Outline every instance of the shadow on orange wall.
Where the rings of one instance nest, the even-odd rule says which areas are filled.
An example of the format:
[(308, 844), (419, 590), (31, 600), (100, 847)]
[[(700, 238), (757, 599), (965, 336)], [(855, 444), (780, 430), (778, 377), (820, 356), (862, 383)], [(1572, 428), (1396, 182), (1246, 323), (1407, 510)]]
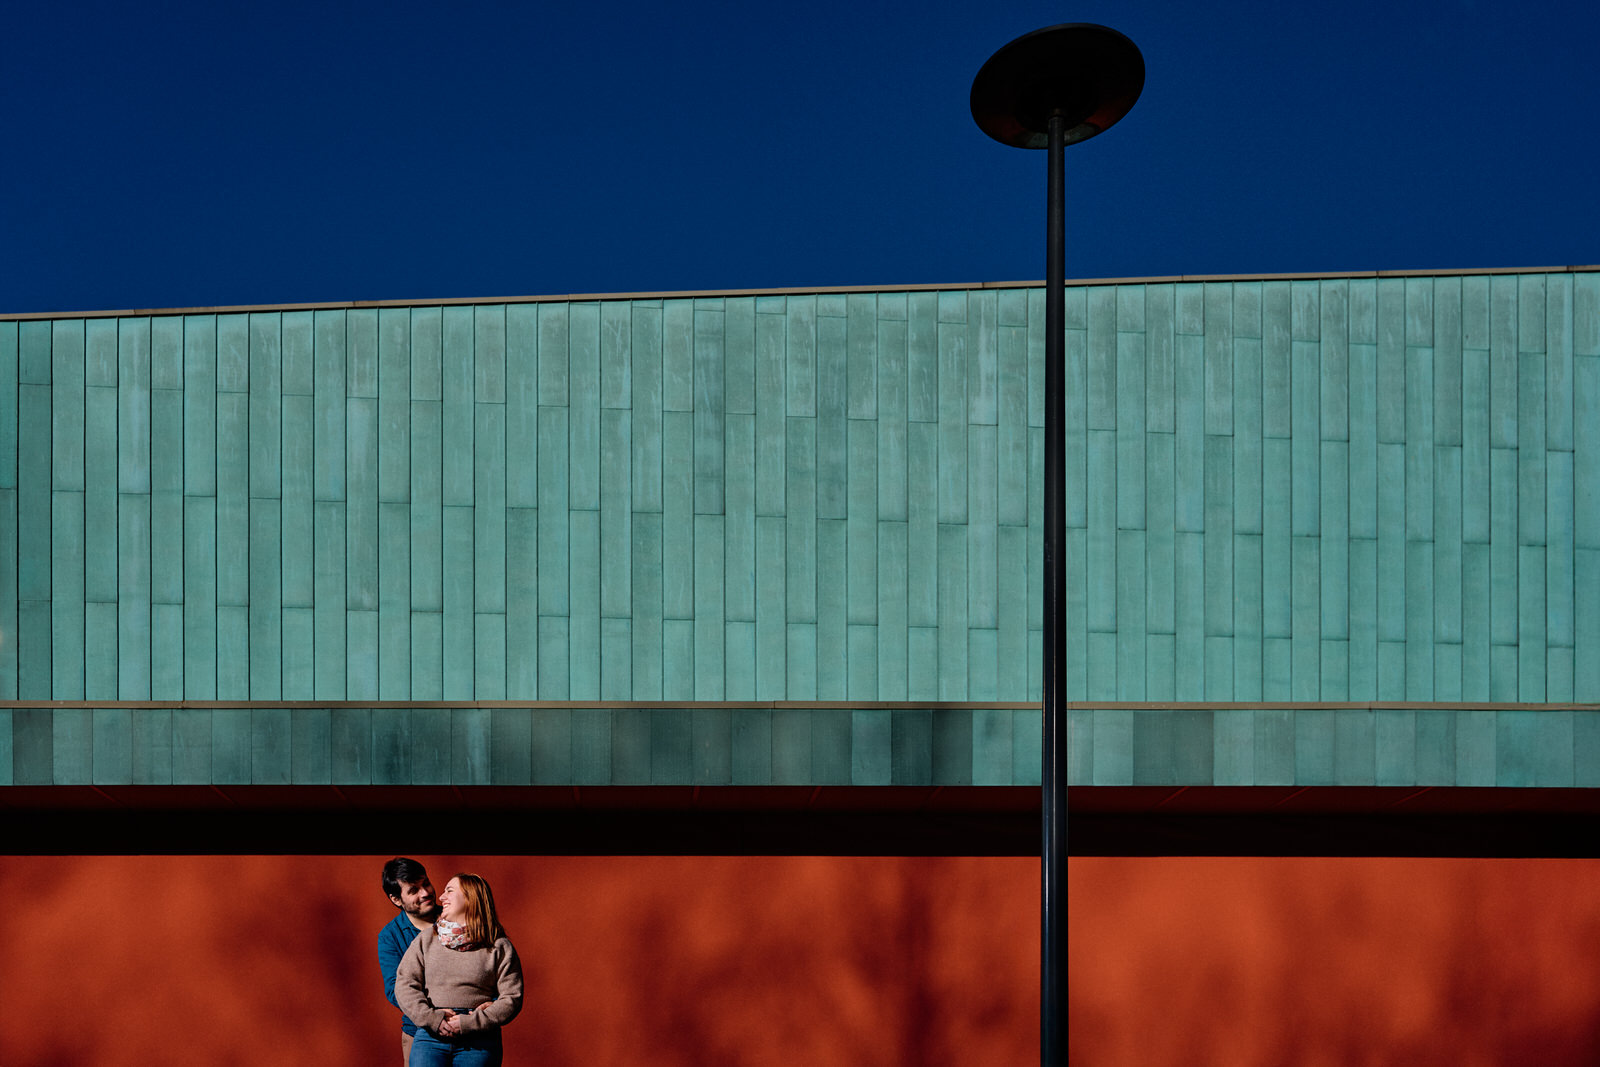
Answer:
[[(1037, 1058), (1037, 861), (1012, 859), (706, 858), (476, 858), (421, 855), (437, 885), (462, 868), (490, 878), (503, 920), (524, 961), (528, 992), (523, 1013), (505, 1032), (508, 1064), (1021, 1064)], [(384, 999), (376, 962), (376, 933), (394, 914), (378, 885), (383, 857), (9, 857), (0, 862), (0, 893), (13, 904), (11, 970), (3, 978), (11, 1023), (0, 1028), (0, 1062), (8, 1066), (158, 1064), (398, 1063), (398, 1015)]]
[(1573, 860), (1387, 859), (1093, 859), (1069, 862), (1069, 1030), (1074, 1064), (1493, 1065), (1497, 1064), (1586, 1065), (1600, 1063), (1600, 862)]
[[(1038, 861), (1019, 859), (423, 857), (438, 884), (462, 867), (486, 874), (528, 971), (526, 1010), (506, 1031), (508, 1064), (1027, 1064), (1037, 1062)], [(1586, 861), (1207, 859), (1095, 859), (1069, 862), (1069, 1037), (1075, 1065), (1600, 1063), (1600, 863)], [(13, 908), (0, 1059), (6, 1066), (337, 1063), (391, 1065), (397, 1061), (398, 1018), (382, 997), (375, 959), (376, 930), (394, 914), (376, 885), (383, 857), (9, 858), (0, 861), (0, 891)]]

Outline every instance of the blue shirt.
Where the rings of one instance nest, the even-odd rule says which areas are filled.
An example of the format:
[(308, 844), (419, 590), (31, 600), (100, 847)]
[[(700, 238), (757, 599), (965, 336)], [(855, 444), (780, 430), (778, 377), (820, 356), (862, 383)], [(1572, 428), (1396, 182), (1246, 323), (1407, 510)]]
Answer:
[[(384, 980), (386, 997), (391, 1004), (399, 1008), (395, 995), (396, 976), (399, 963), (412, 942), (420, 932), (405, 913), (401, 912), (380, 930), (378, 937), (378, 950), (380, 969)], [(402, 1031), (408, 1035), (414, 1035), (417, 1029), (416, 1025), (402, 1013)]]

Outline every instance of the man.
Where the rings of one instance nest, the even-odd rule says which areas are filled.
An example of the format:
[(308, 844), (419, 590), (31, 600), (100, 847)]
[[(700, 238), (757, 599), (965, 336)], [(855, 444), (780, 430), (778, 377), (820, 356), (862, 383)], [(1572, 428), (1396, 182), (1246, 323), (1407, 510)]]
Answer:
[[(396, 972), (402, 957), (420, 931), (429, 929), (440, 913), (439, 902), (423, 865), (414, 859), (398, 857), (387, 862), (382, 869), (382, 883), (385, 894), (401, 912), (380, 930), (378, 941), (379, 961), (387, 999), (398, 1009), (395, 993)], [(407, 1067), (416, 1025), (402, 1013), (402, 1040), (403, 1064)]]

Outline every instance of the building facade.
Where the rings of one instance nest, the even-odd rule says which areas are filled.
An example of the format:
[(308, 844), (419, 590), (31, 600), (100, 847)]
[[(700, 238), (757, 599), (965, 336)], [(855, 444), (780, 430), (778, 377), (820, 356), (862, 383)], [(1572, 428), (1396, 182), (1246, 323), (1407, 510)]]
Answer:
[[(35, 810), (184, 803), (183, 786), (250, 798), (253, 786), (287, 787), (315, 809), (358, 787), (495, 787), (499, 803), (529, 787), (695, 789), (800, 787), (854, 812), (910, 804), (1038, 819), (1044, 312), (1036, 285), (12, 316), (0, 324), (0, 802)], [(1582, 790), (1600, 782), (1600, 272), (1577, 270), (1076, 283), (1067, 289), (1067, 692), (1073, 797), (1127, 806), (1195, 787)], [(778, 794), (754, 793), (730, 805), (761, 810)]]

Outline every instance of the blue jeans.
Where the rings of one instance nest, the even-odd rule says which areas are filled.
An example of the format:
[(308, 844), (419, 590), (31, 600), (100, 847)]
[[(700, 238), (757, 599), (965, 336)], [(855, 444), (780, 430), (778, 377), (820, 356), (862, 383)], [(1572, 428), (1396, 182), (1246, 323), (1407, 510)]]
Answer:
[(501, 1067), (503, 1054), (500, 1030), (496, 1028), (486, 1031), (463, 1035), (453, 1040), (441, 1040), (420, 1027), (415, 1034), (410, 1057), (410, 1067)]

